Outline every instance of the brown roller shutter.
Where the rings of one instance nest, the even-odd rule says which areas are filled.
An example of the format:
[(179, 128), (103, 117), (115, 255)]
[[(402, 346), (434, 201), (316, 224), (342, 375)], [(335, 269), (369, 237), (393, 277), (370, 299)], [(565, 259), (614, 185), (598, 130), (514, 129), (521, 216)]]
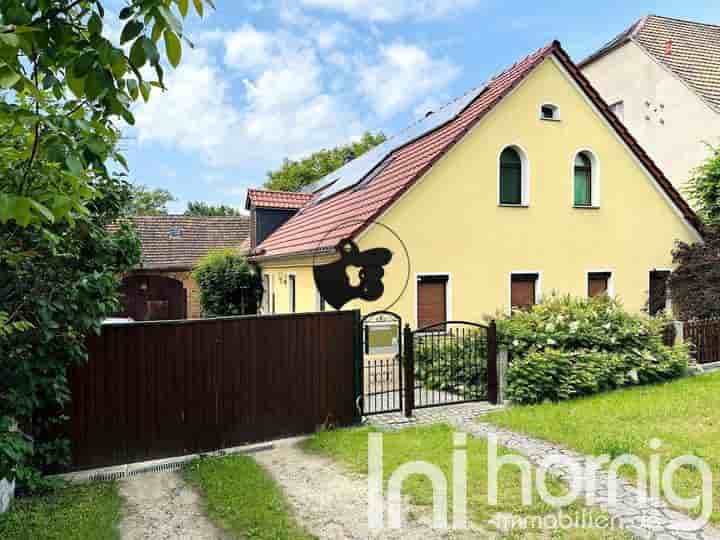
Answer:
[[(432, 277), (422, 277), (418, 282), (418, 301), (417, 308), (418, 328), (422, 328), (429, 325), (444, 322), (447, 318), (446, 293), (447, 281), (447, 277)], [(444, 329), (438, 328), (438, 332)]]
[(512, 275), (511, 282), (511, 305), (513, 308), (528, 309), (536, 303), (536, 288), (537, 274), (518, 274)]
[(594, 297), (599, 296), (608, 292), (608, 286), (610, 277), (610, 273), (590, 273), (588, 276), (588, 297)]

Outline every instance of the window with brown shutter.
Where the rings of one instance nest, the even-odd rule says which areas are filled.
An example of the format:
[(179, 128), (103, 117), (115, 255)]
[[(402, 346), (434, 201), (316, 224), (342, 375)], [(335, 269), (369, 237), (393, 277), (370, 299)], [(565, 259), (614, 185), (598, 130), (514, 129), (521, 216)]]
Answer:
[(538, 278), (538, 274), (513, 274), (511, 277), (511, 305), (513, 309), (528, 309), (536, 303), (536, 287)]
[[(418, 329), (447, 320), (447, 309), (446, 298), (448, 276), (423, 276), (418, 278), (417, 289), (417, 319)], [(434, 331), (444, 331), (445, 327), (438, 327), (431, 330)]]
[(588, 274), (588, 297), (596, 297), (609, 292), (609, 282), (611, 275), (609, 272), (592, 272)]

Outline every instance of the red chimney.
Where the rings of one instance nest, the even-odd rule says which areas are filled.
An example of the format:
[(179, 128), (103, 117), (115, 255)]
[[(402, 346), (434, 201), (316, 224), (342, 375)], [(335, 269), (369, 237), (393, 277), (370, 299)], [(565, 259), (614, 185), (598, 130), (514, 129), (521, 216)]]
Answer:
[(665, 45), (665, 55), (671, 55), (672, 53), (672, 47), (673, 43), (671, 39), (668, 39)]

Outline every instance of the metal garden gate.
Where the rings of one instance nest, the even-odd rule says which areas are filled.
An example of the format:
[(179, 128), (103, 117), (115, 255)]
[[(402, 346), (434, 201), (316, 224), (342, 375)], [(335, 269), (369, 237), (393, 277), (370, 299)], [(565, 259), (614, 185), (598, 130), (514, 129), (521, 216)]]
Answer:
[(413, 331), (406, 325), (404, 332), (404, 373), (405, 377), (404, 398), (404, 409), (406, 416), (410, 416), (413, 409), (473, 401), (489, 401), (497, 404), (498, 394), (497, 363), (497, 334), (495, 320), (486, 325), (465, 321), (443, 321)]
[(361, 324), (363, 343), (362, 383), (363, 387), (362, 398), (362, 411), (364, 415), (401, 411), (403, 397), (402, 386), (402, 319), (398, 314), (387, 311), (377, 311), (365, 315), (361, 320)]

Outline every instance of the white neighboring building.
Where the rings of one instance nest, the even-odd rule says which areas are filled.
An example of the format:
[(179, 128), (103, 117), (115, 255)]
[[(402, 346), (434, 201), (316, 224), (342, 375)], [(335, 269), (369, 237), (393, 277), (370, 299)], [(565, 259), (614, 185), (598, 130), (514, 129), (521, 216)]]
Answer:
[(679, 190), (692, 175), (692, 171), (709, 156), (706, 144), (720, 145), (720, 26), (650, 15), (641, 19), (591, 56), (577, 65), (629, 130)]

